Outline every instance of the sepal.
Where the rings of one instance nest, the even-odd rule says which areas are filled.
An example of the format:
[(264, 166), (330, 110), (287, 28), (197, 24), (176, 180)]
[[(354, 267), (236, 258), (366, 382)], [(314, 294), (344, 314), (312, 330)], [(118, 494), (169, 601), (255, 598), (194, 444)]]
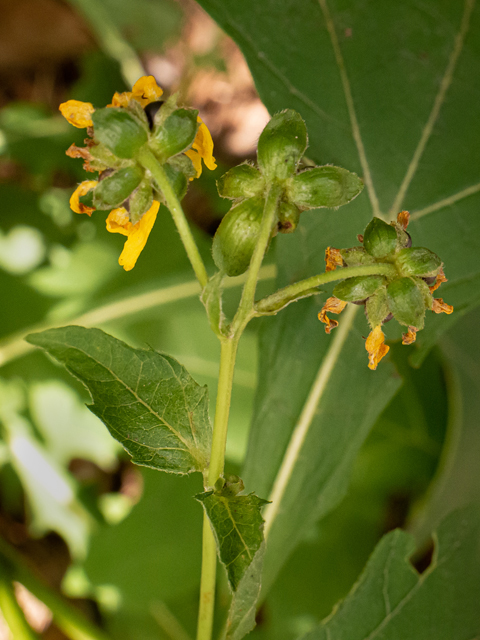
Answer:
[(147, 129), (145, 125), (123, 108), (110, 108), (97, 109), (92, 115), (95, 139), (106, 146), (116, 157), (129, 159), (133, 158), (138, 151), (148, 141)]
[(247, 163), (243, 163), (229, 170), (217, 180), (217, 187), (219, 195), (224, 198), (233, 199), (248, 198), (260, 195), (264, 190), (265, 186), (265, 182), (261, 174), (257, 168)]
[(363, 183), (357, 175), (342, 168), (333, 166), (321, 166), (307, 169), (294, 176), (288, 186), (289, 197), (292, 202), (302, 209), (326, 208), (336, 208), (349, 202), (357, 196), (363, 189)]

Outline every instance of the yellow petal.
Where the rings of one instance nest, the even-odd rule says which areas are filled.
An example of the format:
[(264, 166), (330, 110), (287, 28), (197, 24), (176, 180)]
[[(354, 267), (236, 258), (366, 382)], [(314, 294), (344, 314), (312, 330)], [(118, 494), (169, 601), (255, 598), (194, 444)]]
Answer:
[(343, 266), (343, 260), (341, 254), (339, 250), (332, 247), (327, 247), (325, 252), (326, 272), (335, 270), (337, 266)]
[(112, 99), (112, 103), (106, 106), (109, 107), (128, 107), (130, 101), (132, 97), (132, 92), (123, 92), (121, 93), (115, 92)]
[(370, 333), (366, 340), (365, 347), (369, 355), (369, 362), (368, 366), (371, 370), (375, 370), (380, 361), (388, 352), (390, 348), (384, 344), (385, 337), (381, 329), (381, 325), (377, 325)]
[(130, 221), (128, 212), (125, 208), (121, 207), (115, 209), (111, 211), (106, 220), (106, 226), (107, 230), (111, 233), (119, 233), (123, 235), (128, 236), (133, 225)]
[(437, 298), (439, 299), (434, 299), (433, 302), (432, 311), (433, 311), (438, 314), (441, 313), (451, 314), (455, 308), (451, 305), (445, 304), (442, 298)]
[(85, 195), (98, 184), (99, 181), (91, 180), (89, 181), (84, 181), (80, 183), (73, 193), (70, 199), (69, 203), (72, 210), (77, 213), (86, 213), (89, 217), (95, 209), (94, 207), (89, 207), (85, 205), (79, 201), (79, 197)]
[(149, 235), (156, 219), (160, 204), (158, 201), (154, 201), (151, 208), (144, 214), (139, 222), (132, 226), (130, 230), (122, 252), (119, 259), (119, 263), (127, 271), (131, 270), (135, 265), (137, 260), (147, 241)]
[(415, 342), (417, 329), (415, 327), (409, 326), (408, 329), (407, 333), (403, 334), (402, 335), (402, 344), (405, 345), (409, 345)]
[(409, 220), (410, 216), (409, 212), (405, 210), (400, 212), (397, 216), (397, 223), (401, 226), (402, 226), (404, 230), (406, 230), (409, 223)]
[(318, 319), (325, 324), (325, 333), (330, 334), (332, 330), (338, 326), (338, 321), (330, 319), (326, 314), (329, 312), (337, 314), (341, 313), (348, 303), (335, 297), (331, 297), (327, 299), (327, 300), (322, 309), (318, 315)]
[(443, 271), (443, 268), (441, 268), (435, 282), (432, 286), (429, 287), (430, 292), (432, 293), (440, 287), (443, 282), (447, 282), (448, 281)]
[(74, 100), (70, 100), (59, 105), (59, 109), (62, 114), (67, 120), (71, 124), (78, 128), (84, 128), (93, 126), (91, 116), (95, 109), (91, 103)]
[(213, 156), (213, 141), (210, 132), (199, 116), (197, 120), (200, 124), (194, 141), (192, 145), (193, 149), (197, 150), (208, 169), (213, 170), (217, 167), (215, 159)]
[[(202, 172), (202, 166), (201, 157), (196, 150), (191, 149), (187, 151), (186, 150), (185, 154), (192, 162), (194, 168), (196, 172), (196, 178), (199, 178)], [(191, 177), (190, 180), (194, 180)]]
[(163, 90), (158, 86), (154, 77), (150, 75), (141, 77), (134, 85), (132, 89), (132, 97), (139, 102), (143, 107), (150, 103), (159, 99), (163, 95)]

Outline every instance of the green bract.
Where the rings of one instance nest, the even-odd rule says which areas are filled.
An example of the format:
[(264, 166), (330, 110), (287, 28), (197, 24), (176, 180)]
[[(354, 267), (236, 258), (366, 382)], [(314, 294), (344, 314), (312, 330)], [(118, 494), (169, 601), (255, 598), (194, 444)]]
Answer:
[(422, 329), (424, 325), (425, 305), (424, 297), (413, 279), (406, 277), (393, 280), (387, 287), (387, 291), (389, 310), (400, 324), (414, 327), (418, 330)]
[(390, 312), (388, 304), (387, 292), (386, 287), (380, 287), (374, 295), (367, 299), (366, 304), (366, 313), (369, 324), (372, 329), (381, 324), (386, 320)]
[(236, 276), (245, 272), (249, 265), (255, 247), (263, 213), (264, 203), (263, 198), (257, 197), (246, 200), (232, 208), (223, 218), (213, 239), (212, 251), (214, 260), (218, 268), (229, 276)]
[(364, 248), (360, 247), (352, 247), (354, 248), (341, 249), (340, 251), (342, 258), (344, 262), (347, 266), (357, 266), (374, 264), (375, 260)]
[(385, 284), (386, 280), (383, 276), (364, 276), (349, 278), (336, 285), (333, 291), (334, 296), (342, 300), (349, 302), (355, 302), (365, 300), (371, 296), (381, 287)]
[(425, 248), (406, 248), (399, 251), (395, 257), (395, 261), (398, 268), (404, 276), (421, 276), (425, 277), (437, 275), (442, 263), (439, 257), (431, 251)]
[(153, 199), (153, 191), (149, 181), (145, 179), (131, 194), (128, 201), (129, 217), (132, 224), (136, 224), (149, 209), (152, 205)]
[(147, 141), (148, 137), (146, 127), (124, 109), (120, 108), (110, 108), (96, 109), (92, 116), (96, 139), (103, 144), (116, 156), (120, 158), (133, 158), (138, 151)]
[(357, 175), (342, 168), (331, 166), (321, 166), (307, 169), (292, 178), (288, 190), (291, 201), (301, 208), (306, 209), (325, 207), (335, 208), (347, 203), (357, 196), (363, 189), (363, 183)]
[(393, 253), (397, 246), (397, 234), (395, 228), (375, 216), (365, 229), (363, 243), (366, 251), (376, 258), (383, 258)]
[(121, 169), (102, 179), (102, 175), (100, 175), (100, 181), (93, 193), (93, 202), (96, 209), (110, 209), (120, 206), (123, 202), (139, 185), (144, 175), (144, 171), (137, 164)]
[(264, 129), (259, 138), (257, 156), (259, 167), (266, 178), (284, 180), (294, 172), (307, 147), (307, 132), (305, 124), (301, 116), (295, 111), (288, 109), (278, 114), (274, 115)]
[(245, 163), (232, 168), (217, 181), (217, 186), (218, 192), (221, 197), (232, 199), (236, 199), (252, 197), (260, 194), (264, 189), (264, 180), (257, 168), (249, 164)]
[(163, 123), (155, 127), (150, 143), (150, 145), (160, 160), (165, 160), (170, 157), (178, 154), (190, 147), (194, 140), (197, 132), (198, 126), (197, 118), (198, 114), (198, 110), (181, 108), (174, 111), (166, 119)]

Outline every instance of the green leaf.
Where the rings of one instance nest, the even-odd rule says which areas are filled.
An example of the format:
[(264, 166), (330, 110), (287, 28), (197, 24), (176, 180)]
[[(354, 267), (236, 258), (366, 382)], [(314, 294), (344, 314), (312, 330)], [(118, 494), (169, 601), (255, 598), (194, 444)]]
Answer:
[(453, 514), (442, 523), (435, 539), (435, 553), (431, 564), (422, 575), (418, 574), (408, 560), (415, 548), (413, 536), (400, 530), (395, 530), (383, 538), (376, 548), (359, 580), (347, 597), (319, 627), (305, 636), (302, 640), (363, 640), (367, 639), (388, 640), (449, 640), (460, 638), (468, 639), (477, 637), (480, 632), (480, 618), (478, 614), (478, 595), (480, 587), (480, 560), (478, 552), (478, 538), (480, 531), (480, 516), (477, 508), (470, 508)]
[(253, 493), (244, 496), (240, 495), (232, 495), (226, 488), (219, 491), (208, 491), (195, 496), (197, 500), (201, 502), (209, 518), (217, 543), (220, 558), (226, 569), (230, 585), (233, 591), (237, 591), (240, 582), (263, 542), (263, 526), (264, 522), (260, 512), (261, 507), (266, 504), (266, 500), (260, 498)]
[(88, 388), (94, 403), (88, 408), (104, 422), (113, 436), (120, 442), (131, 455), (136, 464), (181, 474), (205, 470), (210, 449), (211, 427), (208, 416), (208, 402), (207, 389), (198, 385), (181, 365), (171, 357), (153, 351), (135, 349), (99, 330), (72, 326), (28, 335), (27, 341), (43, 348), (60, 362)]

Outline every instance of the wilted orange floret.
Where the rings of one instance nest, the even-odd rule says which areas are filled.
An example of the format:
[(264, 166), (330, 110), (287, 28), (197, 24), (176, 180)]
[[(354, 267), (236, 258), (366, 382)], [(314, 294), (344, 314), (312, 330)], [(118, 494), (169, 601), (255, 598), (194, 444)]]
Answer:
[(331, 247), (327, 247), (325, 252), (326, 272), (335, 270), (337, 266), (343, 266), (343, 261), (341, 253), (338, 249)]
[(84, 128), (93, 126), (93, 122), (91, 116), (95, 110), (91, 103), (74, 100), (70, 100), (59, 105), (59, 110), (69, 123), (78, 128)]
[(408, 227), (410, 215), (409, 212), (404, 210), (404, 211), (399, 212), (397, 216), (397, 223), (401, 226), (402, 226), (405, 231)]
[(331, 297), (327, 299), (327, 300), (322, 309), (318, 315), (319, 320), (325, 324), (325, 333), (330, 334), (332, 330), (338, 326), (338, 321), (330, 319), (326, 314), (329, 312), (337, 314), (341, 313), (348, 303), (335, 297)]
[(369, 362), (368, 366), (371, 370), (375, 370), (380, 361), (388, 352), (390, 348), (384, 344), (385, 337), (381, 329), (381, 325), (377, 325), (370, 333), (366, 340), (365, 347), (369, 355)]
[(88, 181), (84, 181), (78, 185), (78, 186), (72, 194), (69, 203), (72, 210), (77, 213), (84, 213), (90, 216), (95, 209), (94, 207), (90, 207), (85, 205), (79, 201), (79, 197), (86, 195), (91, 189), (95, 188), (99, 181), (93, 180)]
[(408, 329), (407, 333), (402, 334), (402, 344), (405, 345), (409, 345), (415, 342), (416, 338), (416, 333), (417, 331), (415, 327), (409, 326)]
[(443, 268), (441, 268), (435, 282), (432, 286), (429, 287), (431, 293), (432, 293), (440, 287), (442, 283), (446, 282), (448, 281), (443, 271)]
[(136, 224), (132, 225), (129, 219), (128, 212), (123, 208), (119, 208), (112, 210), (107, 218), (106, 223), (107, 230), (112, 233), (119, 233), (127, 237), (123, 250), (119, 258), (119, 263), (127, 271), (133, 269), (140, 254), (145, 246), (148, 238), (156, 219), (160, 204), (158, 201), (154, 201), (151, 207)]
[(455, 308), (451, 305), (445, 304), (442, 298), (438, 298), (433, 300), (432, 311), (433, 311), (438, 314), (441, 313), (451, 314)]

